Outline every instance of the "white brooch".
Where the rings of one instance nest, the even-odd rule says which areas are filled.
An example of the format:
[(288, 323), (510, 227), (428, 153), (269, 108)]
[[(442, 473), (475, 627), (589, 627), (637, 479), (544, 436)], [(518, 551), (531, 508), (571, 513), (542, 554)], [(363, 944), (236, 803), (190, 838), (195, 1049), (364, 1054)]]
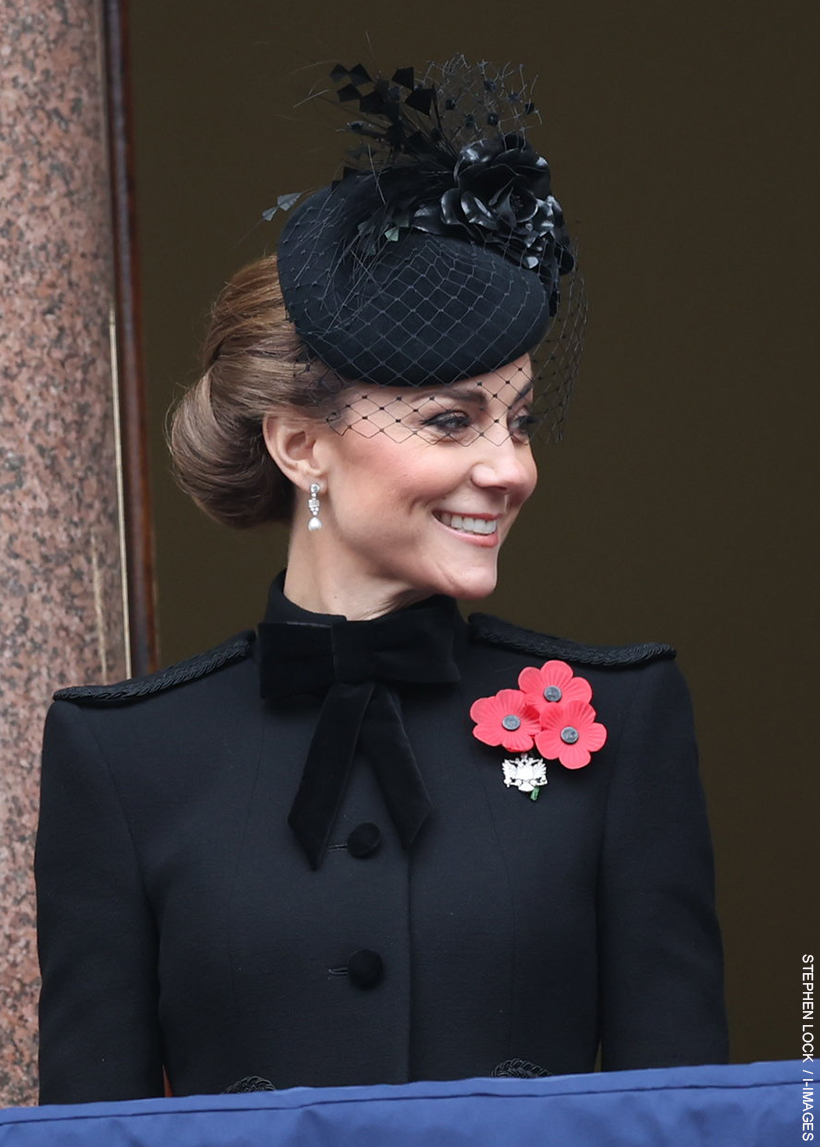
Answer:
[(547, 784), (546, 765), (542, 758), (523, 755), (514, 760), (506, 760), (502, 762), (502, 766), (504, 777), (504, 784), (508, 787), (514, 786), (523, 792), (530, 794), (530, 799), (534, 801), (538, 799), (540, 788)]

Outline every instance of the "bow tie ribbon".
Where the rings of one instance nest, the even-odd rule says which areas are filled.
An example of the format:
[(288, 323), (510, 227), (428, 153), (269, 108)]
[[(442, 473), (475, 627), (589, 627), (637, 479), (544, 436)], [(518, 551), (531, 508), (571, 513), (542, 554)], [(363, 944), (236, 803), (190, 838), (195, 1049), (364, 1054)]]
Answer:
[(341, 803), (358, 745), (372, 766), (403, 847), (409, 848), (432, 808), (390, 684), (444, 684), (459, 681), (460, 675), (453, 656), (455, 602), (440, 605), (419, 606), (370, 621), (337, 621), (327, 625), (296, 621), (264, 621), (259, 625), (261, 695), (277, 704), (296, 694), (325, 693), (324, 699), (288, 821), (314, 869), (320, 867)]

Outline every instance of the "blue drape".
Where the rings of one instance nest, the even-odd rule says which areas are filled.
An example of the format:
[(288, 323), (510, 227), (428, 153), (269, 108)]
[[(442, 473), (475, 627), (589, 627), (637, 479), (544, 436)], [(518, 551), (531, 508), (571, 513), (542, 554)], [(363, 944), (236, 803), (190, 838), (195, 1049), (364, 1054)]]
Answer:
[(298, 1088), (285, 1091), (0, 1110), (0, 1147), (169, 1147), (367, 1147), (418, 1147), (454, 1143), (461, 1147), (623, 1147), (726, 1147), (776, 1147), (801, 1143), (803, 1065), (798, 1060), (559, 1076), (535, 1080), (484, 1079), (325, 1089)]

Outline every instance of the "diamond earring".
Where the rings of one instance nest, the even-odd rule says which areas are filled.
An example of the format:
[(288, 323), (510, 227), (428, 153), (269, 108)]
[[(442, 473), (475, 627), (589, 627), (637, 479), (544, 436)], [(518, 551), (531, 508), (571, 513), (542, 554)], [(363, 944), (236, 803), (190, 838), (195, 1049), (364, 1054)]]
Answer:
[(314, 482), (310, 487), (310, 496), (308, 500), (308, 505), (311, 515), (308, 525), (309, 531), (315, 531), (322, 528), (322, 523), (319, 517), (320, 503), (318, 496), (321, 488), (319, 484)]

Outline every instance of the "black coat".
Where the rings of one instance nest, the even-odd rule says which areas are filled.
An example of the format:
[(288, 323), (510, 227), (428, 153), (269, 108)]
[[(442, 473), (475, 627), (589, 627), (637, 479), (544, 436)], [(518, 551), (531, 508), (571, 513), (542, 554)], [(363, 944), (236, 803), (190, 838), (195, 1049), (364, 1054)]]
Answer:
[[(372, 768), (359, 750), (321, 867), (313, 870), (287, 822), (323, 699), (304, 693), (281, 704), (260, 699), (258, 643), (252, 630), (189, 662), (121, 686), (82, 687), (57, 693), (46, 726), (36, 867), (41, 968), (41, 1103), (72, 1102), (161, 1095), (163, 1064), (175, 1094), (220, 1091), (242, 1076), (261, 1075), (283, 1088), (485, 1076), (503, 1059), (522, 1056), (555, 1073), (592, 1071), (600, 1040), (604, 1070), (718, 1062), (727, 1059), (720, 936), (714, 912), (712, 857), (687, 689), (668, 646), (590, 647), (534, 634), (480, 614), (463, 623), (454, 606), (449, 615), (459, 682), (391, 686), (433, 808), (410, 848), (402, 848)], [(472, 737), (471, 702), (515, 685), (521, 669), (562, 658), (593, 687), (592, 703), (609, 736), (587, 767), (571, 770), (549, 761), (547, 785), (536, 802), (503, 783), (501, 760), (512, 755)], [(280, 618), (327, 621), (298, 610), (279, 595)]]

